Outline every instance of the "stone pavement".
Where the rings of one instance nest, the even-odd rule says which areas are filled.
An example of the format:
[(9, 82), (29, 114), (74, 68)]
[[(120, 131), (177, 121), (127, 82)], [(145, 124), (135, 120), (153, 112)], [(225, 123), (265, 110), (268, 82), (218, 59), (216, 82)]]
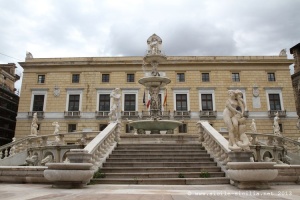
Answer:
[(192, 200), (196, 199), (207, 200), (222, 199), (220, 200), (252, 199), (293, 200), (300, 200), (300, 185), (279, 185), (271, 186), (271, 189), (267, 190), (240, 190), (230, 185), (179, 185), (181, 186), (175, 185), (172, 186), (168, 185), (90, 185), (82, 189), (62, 189), (52, 188), (51, 185), (35, 184), (12, 184), (0, 183), (0, 200), (44, 200), (48, 199), (55, 200), (111, 200)]

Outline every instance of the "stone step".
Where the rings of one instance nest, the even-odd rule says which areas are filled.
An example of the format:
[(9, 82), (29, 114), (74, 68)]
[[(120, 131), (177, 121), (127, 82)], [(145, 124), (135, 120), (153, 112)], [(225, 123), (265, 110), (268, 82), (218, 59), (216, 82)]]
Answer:
[(162, 154), (164, 153), (158, 154), (159, 153), (153, 154), (123, 154), (119, 153), (121, 154), (112, 154), (108, 157), (111, 158), (135, 158), (133, 159), (140, 158), (162, 158), (160, 159), (173, 158), (181, 157), (190, 158), (195, 158), (210, 157), (210, 155), (206, 153), (196, 153), (190, 154), (174, 153)]
[(209, 166), (205, 165), (207, 166), (195, 167), (102, 167), (101, 170), (102, 172), (107, 173), (144, 173), (163, 172), (199, 172), (203, 171), (212, 172), (219, 172), (221, 171), (220, 167), (214, 166)]
[(216, 177), (214, 178), (159, 178), (139, 179), (124, 179), (112, 178), (96, 179), (92, 179), (92, 183), (97, 184), (133, 184), (154, 185), (208, 185), (225, 184), (229, 184), (230, 182), (229, 178), (225, 177)]
[(208, 156), (206, 157), (193, 158), (181, 157), (176, 157), (172, 158), (168, 157), (162, 159), (161, 157), (155, 158), (146, 158), (142, 157), (138, 158), (131, 158), (133, 157), (127, 158), (107, 158), (106, 160), (107, 164), (108, 162), (111, 163), (118, 162), (116, 163), (127, 162), (206, 162), (213, 161), (213, 158), (209, 158)]
[(179, 147), (174, 146), (170, 147), (171, 146), (167, 147), (163, 147), (159, 146), (158, 147), (154, 146), (152, 147), (148, 146), (150, 147), (122, 147), (117, 147), (116, 150), (124, 151), (124, 150), (128, 151), (126, 150), (206, 150), (202, 147), (185, 147), (177, 146)]
[(153, 147), (159, 148), (157, 147), (167, 148), (171, 148), (173, 147), (178, 148), (176, 147), (183, 148), (202, 148), (204, 147), (200, 144), (189, 144), (191, 145), (183, 144), (118, 144), (117, 148), (118, 147), (123, 148), (134, 148), (136, 147), (147, 148), (145, 149)]
[(116, 149), (112, 152), (112, 156), (113, 155), (119, 154), (117, 155), (124, 154), (165, 154), (163, 155), (176, 154), (178, 155), (183, 154), (181, 155), (185, 154), (202, 153), (206, 153), (206, 150), (127, 150), (125, 151)]
[(154, 173), (105, 173), (105, 178), (123, 178), (128, 179), (133, 178), (131, 179), (142, 178), (179, 178), (180, 174), (182, 176), (184, 176), (184, 178), (201, 178), (200, 175), (200, 174), (209, 176), (209, 178), (216, 177), (224, 177), (226, 173), (222, 172), (206, 172), (202, 171), (204, 172), (172, 172)]
[(104, 167), (193, 167), (212, 166), (216, 166), (216, 163), (214, 162), (136, 162), (122, 163), (118, 163), (108, 162), (103, 164)]

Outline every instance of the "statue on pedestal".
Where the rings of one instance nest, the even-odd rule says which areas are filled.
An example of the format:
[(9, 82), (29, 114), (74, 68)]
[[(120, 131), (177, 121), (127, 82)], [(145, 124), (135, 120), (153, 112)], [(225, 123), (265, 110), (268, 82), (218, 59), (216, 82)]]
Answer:
[(274, 118), (273, 129), (273, 131), (274, 135), (281, 136), (279, 123), (278, 122), (280, 118), (277, 116), (279, 115), (277, 111)]
[(229, 148), (233, 151), (238, 151), (243, 150), (247, 151), (251, 148), (249, 148), (250, 142), (246, 134), (245, 135), (246, 129), (246, 120), (243, 116), (246, 107), (245, 104), (244, 100), (242, 98), (242, 92), (239, 90), (233, 91), (235, 90), (230, 90), (228, 91), (229, 97), (227, 101), (226, 100), (226, 105), (224, 110), (223, 113), (223, 118), (226, 125), (228, 129), (229, 135)]
[(119, 121), (120, 115), (120, 102), (121, 94), (121, 90), (120, 88), (116, 88), (115, 91), (114, 89), (110, 95), (112, 106), (111, 104), (110, 113), (108, 114), (109, 116), (111, 121)]
[(37, 121), (38, 123), (37, 113), (35, 113), (34, 112), (32, 121), (31, 126), (31, 135), (36, 136), (37, 136), (37, 135), (38, 131), (37, 133), (38, 126)]

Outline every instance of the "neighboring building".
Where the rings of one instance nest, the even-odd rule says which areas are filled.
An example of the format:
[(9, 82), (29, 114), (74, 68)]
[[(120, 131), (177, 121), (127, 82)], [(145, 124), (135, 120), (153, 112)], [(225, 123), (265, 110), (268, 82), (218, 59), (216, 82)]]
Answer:
[[(160, 92), (162, 103), (167, 93), (167, 104), (162, 109), (166, 118), (182, 120), (184, 124), (176, 129), (175, 133), (186, 133), (193, 134), (197, 132), (196, 122), (200, 120), (208, 120), (217, 131), (226, 131), (222, 116), (229, 89), (238, 89), (242, 91), (247, 105), (247, 128), (251, 123), (251, 119), (255, 117), (258, 132), (265, 133), (273, 133), (273, 115), (278, 111), (280, 115), (280, 123), (284, 136), (298, 138), (298, 131), (296, 127), (297, 117), (289, 69), (294, 60), (288, 60), (286, 54), (278, 56), (167, 56), (167, 61), (159, 65), (158, 69), (161, 75), (170, 78), (172, 82), (166, 88), (162, 88)], [(88, 130), (98, 131), (103, 129), (109, 121), (108, 115), (110, 108), (110, 93), (115, 88), (122, 88), (122, 114), (123, 132), (133, 132), (126, 124), (127, 119), (134, 120), (148, 117), (147, 107), (148, 91), (137, 82), (150, 71), (150, 65), (142, 67), (143, 63), (143, 57), (113, 57), (35, 58), (31, 56), (19, 64), (24, 68), (23, 84), (17, 121), (16, 137), (20, 138), (29, 135), (32, 114), (37, 111), (39, 119), (39, 134), (53, 134), (52, 122), (59, 121), (61, 132), (66, 132)]]
[(11, 142), (15, 134), (16, 120), (16, 118), (18, 110), (19, 96), (15, 95), (15, 90), (14, 83), (21, 78), (19, 76), (15, 74), (15, 70), (16, 66), (14, 63), (9, 63), (7, 64), (0, 64), (0, 146), (5, 144)]
[(295, 99), (297, 112), (297, 115), (300, 116), (300, 43), (299, 43), (291, 48), (290, 49), (290, 54), (292, 54), (294, 58), (294, 74), (290, 77), (292, 77), (292, 83), (294, 90)]

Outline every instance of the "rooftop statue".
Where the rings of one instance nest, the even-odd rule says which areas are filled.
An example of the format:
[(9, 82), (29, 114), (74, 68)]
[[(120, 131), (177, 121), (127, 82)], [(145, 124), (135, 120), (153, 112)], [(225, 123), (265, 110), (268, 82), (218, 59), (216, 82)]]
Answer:
[(282, 49), (280, 52), (279, 56), (287, 56), (286, 49)]

